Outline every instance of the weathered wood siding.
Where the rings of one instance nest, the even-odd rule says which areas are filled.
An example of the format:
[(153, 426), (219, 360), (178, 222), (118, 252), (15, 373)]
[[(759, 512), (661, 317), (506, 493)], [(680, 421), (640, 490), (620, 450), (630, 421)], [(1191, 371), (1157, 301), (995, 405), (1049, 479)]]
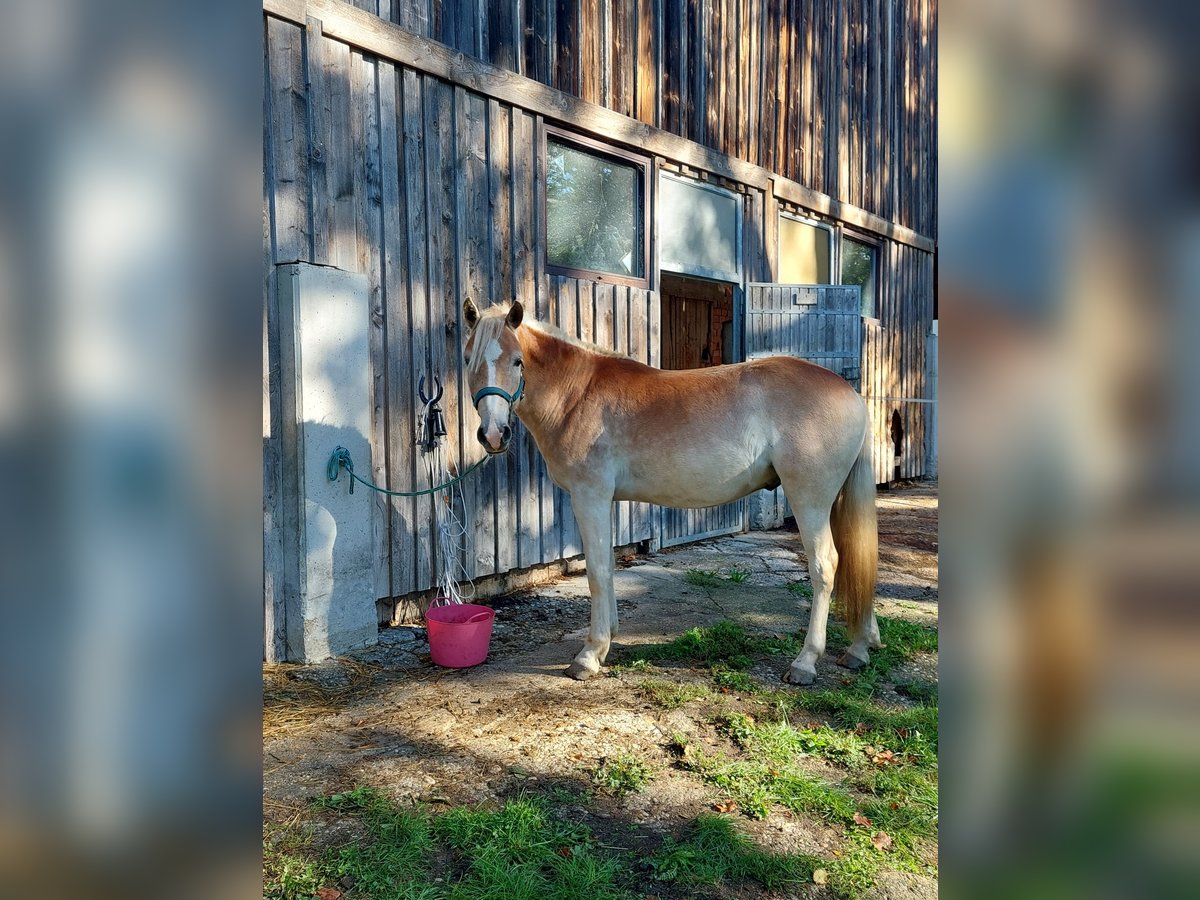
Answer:
[(936, 204), (929, 186), (936, 173), (936, 0), (624, 0), (356, 0), (355, 5), (467, 54), (765, 168), (926, 235), (936, 233)]
[[(540, 171), (535, 116), (432, 77), (360, 52), (323, 36), (316, 21), (306, 29), (267, 17), (267, 208), (271, 264), (301, 259), (367, 273), (370, 287), (373, 480), (396, 490), (414, 490), (430, 485), (416, 442), (418, 380), (440, 374), (447, 386), (444, 403), (451, 456), (457, 467), (469, 466), (484, 454), (474, 437), (469, 403), (463, 404), (461, 297), (470, 296), (483, 306), (522, 298), (534, 315), (592, 342), (658, 365), (659, 311), (656, 292), (545, 275), (537, 233)], [(582, 553), (569, 498), (552, 484), (530, 436), (518, 424), (512, 450), (463, 483), (471, 548), (465, 563), (471, 576), (490, 575)], [(431, 587), (436, 581), (433, 498), (390, 498), (364, 493), (374, 509), (378, 597), (396, 597)], [(654, 526), (649, 505), (625, 502), (614, 505), (615, 544), (649, 540)]]
[[(274, 391), (280, 327), (270, 282), (275, 264), (303, 260), (366, 273), (370, 287), (373, 480), (404, 491), (429, 485), (415, 442), (419, 377), (437, 372), (448, 382), (445, 409), (454, 466), (465, 467), (481, 457), (462, 377), (460, 298), (487, 305), (522, 298), (535, 314), (579, 336), (660, 366), (661, 322), (658, 267), (651, 258), (650, 291), (545, 274), (538, 140), (540, 115), (648, 152), (655, 162), (692, 174), (702, 165), (745, 197), (744, 274), (749, 281), (770, 281), (776, 269), (775, 224), (781, 204), (825, 201), (795, 184), (576, 100), (425, 43), (417, 47), (396, 29), (381, 34), (369, 15), (347, 22), (339, 3), (320, 6), (345, 37), (332, 38), (298, 1), (272, 0), (278, 11), (265, 17), (264, 250), (267, 395)], [(875, 127), (858, 125), (863, 157), (883, 166), (881, 180), (857, 174), (859, 164), (842, 155), (830, 95), (834, 4), (649, 1), (629, 18), (610, 0), (591, 0), (580, 7), (570, 3), (358, 3), (387, 20), (629, 115), (790, 174), (804, 185), (819, 185), (870, 207), (874, 196), (888, 222), (909, 222), (929, 235), (934, 221), (901, 215), (902, 204), (933, 206), (928, 174), (893, 136), (877, 147)], [(924, 346), (932, 311), (933, 266), (927, 238), (909, 233), (880, 241), (877, 319), (864, 327), (862, 387), (875, 413), (878, 481), (891, 479), (890, 416), (899, 410), (906, 434), (903, 475), (923, 474), (925, 408), (902, 399), (926, 397)], [(463, 483), (471, 546), (464, 563), (471, 576), (491, 575), (582, 553), (569, 497), (552, 485), (533, 443), (520, 427), (512, 451)], [(399, 597), (433, 585), (433, 498), (391, 499), (373, 494), (377, 597)], [(279, 432), (273, 417), (264, 442), (265, 551), (273, 558), (282, 486), (277, 467)], [(932, 59), (909, 65), (878, 63), (884, 94), (873, 97), (878, 114), (897, 119), (900, 85), (929, 79)], [(647, 504), (615, 504), (615, 544), (651, 539), (662, 533), (661, 513)], [(907, 15), (914, 0), (862, 0), (861, 9)], [(737, 110), (756, 95), (765, 98), (744, 128)], [(905, 100), (904, 114), (919, 132), (926, 114)], [(267, 612), (273, 611), (278, 587), (267, 572)], [(744, 52), (716, 51), (734, 39), (747, 42)], [(726, 7), (762, 28), (741, 29)], [(603, 13), (606, 32), (585, 26)], [(762, 58), (761, 72), (743, 61)], [(870, 43), (874, 59), (885, 45)]]
[(932, 256), (894, 242), (884, 242), (881, 247), (877, 319), (864, 319), (861, 391), (872, 413), (875, 446), (876, 480), (882, 484), (894, 479), (894, 446), (891, 435), (893, 413), (898, 413), (903, 432), (900, 478), (920, 478), (926, 473), (927, 431), (933, 421), (929, 404), (917, 401), (931, 399), (933, 391), (928, 384), (927, 345), (929, 325), (932, 320), (933, 272)]

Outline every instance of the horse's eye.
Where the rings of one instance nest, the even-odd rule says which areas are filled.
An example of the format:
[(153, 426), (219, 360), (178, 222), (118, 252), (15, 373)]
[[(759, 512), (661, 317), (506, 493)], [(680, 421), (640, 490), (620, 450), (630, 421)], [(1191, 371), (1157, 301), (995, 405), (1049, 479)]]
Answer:
[(523, 366), (523, 360), (519, 359), (518, 359), (514, 361), (514, 366), (517, 368), (522, 368)]

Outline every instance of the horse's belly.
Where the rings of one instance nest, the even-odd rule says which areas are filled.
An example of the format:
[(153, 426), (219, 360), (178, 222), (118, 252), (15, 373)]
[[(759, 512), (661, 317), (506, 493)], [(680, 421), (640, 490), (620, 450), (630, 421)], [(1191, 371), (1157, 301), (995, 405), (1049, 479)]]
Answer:
[(731, 502), (761, 488), (778, 486), (778, 479), (771, 465), (764, 460), (741, 466), (718, 468), (689, 465), (684, 460), (674, 465), (657, 463), (629, 473), (617, 482), (615, 496), (616, 500), (635, 500), (676, 507), (707, 507)]

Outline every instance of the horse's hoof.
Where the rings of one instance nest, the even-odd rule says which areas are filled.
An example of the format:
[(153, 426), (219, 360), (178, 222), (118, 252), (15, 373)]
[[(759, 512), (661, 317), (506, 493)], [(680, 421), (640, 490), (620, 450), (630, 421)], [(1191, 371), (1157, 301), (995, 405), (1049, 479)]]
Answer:
[(813, 684), (816, 678), (815, 670), (804, 669), (794, 664), (783, 674), (783, 681), (787, 683), (798, 685), (809, 685)]
[(859, 670), (866, 666), (868, 661), (854, 656), (848, 652), (841, 654), (838, 660), (838, 665), (851, 670)]
[(567, 675), (575, 680), (584, 681), (593, 677), (599, 673), (599, 666), (594, 664), (591, 666), (586, 665), (576, 660), (570, 665), (566, 671)]

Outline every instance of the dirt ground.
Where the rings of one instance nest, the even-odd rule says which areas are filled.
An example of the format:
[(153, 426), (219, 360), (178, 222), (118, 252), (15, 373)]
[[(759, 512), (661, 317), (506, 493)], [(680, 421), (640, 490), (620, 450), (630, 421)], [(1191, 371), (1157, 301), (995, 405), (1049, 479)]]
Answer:
[[(524, 789), (589, 789), (595, 767), (618, 752), (631, 751), (649, 762), (657, 777), (643, 790), (620, 799), (600, 793), (571, 811), (617, 848), (671, 833), (721, 801), (719, 790), (676, 765), (670, 741), (680, 733), (701, 748), (718, 750), (725, 741), (711, 723), (704, 702), (668, 709), (647, 700), (634, 677), (598, 677), (582, 684), (564, 676), (588, 619), (587, 579), (580, 574), (534, 590), (488, 601), (498, 612), (487, 663), (469, 670), (444, 670), (430, 664), (422, 627), (384, 628), (377, 647), (315, 666), (270, 667), (265, 674), (264, 807), (266, 830), (301, 819), (317, 830), (315, 840), (330, 844), (346, 840), (354, 823), (326, 822), (307, 813), (309, 800), (368, 783), (398, 803), (437, 807), (496, 803)], [(621, 627), (608, 663), (621, 662), (621, 647), (669, 641), (693, 626), (733, 620), (752, 632), (794, 634), (806, 624), (808, 601), (788, 585), (808, 578), (798, 534), (786, 531), (741, 534), (620, 561), (615, 580)], [(936, 625), (938, 608), (937, 485), (916, 484), (878, 494), (881, 542), (878, 614)], [(843, 839), (836, 828), (780, 810), (758, 821), (742, 816), (738, 825), (766, 850), (830, 855)], [(936, 880), (911, 873), (885, 872), (872, 892), (879, 897), (936, 896)], [(685, 578), (692, 569), (748, 572), (744, 581), (703, 587)], [(925, 654), (906, 662), (904, 678), (937, 682), (937, 654)], [(817, 886), (775, 894), (750, 884), (715, 896), (759, 897), (824, 896)], [(837, 689), (846, 675), (829, 653), (818, 664), (819, 688)], [(787, 659), (753, 666), (749, 675), (776, 688)], [(693, 675), (676, 663), (669, 676), (685, 684)], [(885, 685), (883, 699), (903, 705), (907, 699)]]

